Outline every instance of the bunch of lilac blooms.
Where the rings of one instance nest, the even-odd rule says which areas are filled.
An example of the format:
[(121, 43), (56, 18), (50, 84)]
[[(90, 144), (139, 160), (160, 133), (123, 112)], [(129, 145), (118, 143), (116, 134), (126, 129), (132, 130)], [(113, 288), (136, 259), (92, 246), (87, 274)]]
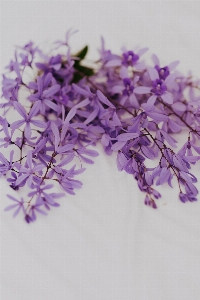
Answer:
[[(200, 136), (200, 98), (197, 93), (200, 88), (200, 80), (193, 81), (191, 76), (186, 77), (175, 71), (178, 61), (162, 67), (157, 56), (152, 55), (152, 63), (148, 64), (143, 61), (142, 56), (149, 49), (129, 50), (124, 49), (121, 55), (113, 54), (110, 50), (106, 50), (103, 38), (99, 58), (94, 69), (84, 64), (84, 59), (87, 53), (87, 46), (78, 53), (73, 55), (70, 50), (69, 39), (72, 32), (68, 30), (65, 41), (57, 41), (51, 50), (57, 54), (51, 55), (47, 54), (30, 42), (23, 47), (18, 47), (15, 52), (15, 59), (10, 62), (3, 77), (0, 125), (1, 134), (0, 147), (7, 148), (8, 156), (0, 154), (0, 175), (6, 177), (10, 187), (14, 190), (19, 191), (24, 187), (29, 190), (25, 199), (8, 195), (9, 200), (14, 202), (4, 210), (14, 210), (14, 217), (21, 211), (27, 223), (35, 221), (39, 214), (46, 215), (51, 208), (59, 206), (58, 199), (68, 193), (74, 195), (74, 190), (82, 187), (82, 182), (75, 178), (84, 171), (86, 164), (94, 164), (93, 157), (98, 156), (98, 152), (90, 148), (98, 143), (102, 144), (107, 155), (117, 152), (117, 167), (119, 171), (124, 170), (135, 178), (141, 191), (145, 193), (144, 203), (154, 208), (158, 207), (155, 200), (161, 197), (155, 186), (167, 184), (172, 188), (172, 181), (177, 182), (179, 189), (179, 198), (183, 203), (196, 201), (198, 192), (195, 186), (197, 179), (191, 172), (191, 168), (200, 158), (200, 148), (198, 144)], [(178, 145), (174, 135), (183, 131), (188, 133), (184, 145)], [(27, 70), (33, 70), (34, 77), (30, 80), (24, 79)], [(14, 110), (19, 117), (15, 122), (11, 117)], [(150, 160), (156, 162), (153, 168), (148, 166)], [(60, 187), (61, 192), (54, 193), (55, 186)], [(25, 103), (22, 95), (22, 91), (26, 95)]]

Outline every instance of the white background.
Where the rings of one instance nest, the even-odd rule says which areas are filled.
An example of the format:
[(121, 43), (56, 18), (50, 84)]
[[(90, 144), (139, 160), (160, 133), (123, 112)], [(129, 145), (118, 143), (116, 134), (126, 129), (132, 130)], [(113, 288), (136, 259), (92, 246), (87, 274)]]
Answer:
[[(136, 183), (132, 177), (124, 172), (117, 172), (115, 157), (107, 157), (99, 146), (100, 156), (95, 159), (95, 164), (88, 167), (86, 172), (78, 177), (84, 183), (83, 188), (77, 192), (76, 196), (67, 196), (60, 200), (61, 208), (52, 209), (47, 217), (39, 217), (36, 223), (28, 225), (19, 217), (12, 219), (11, 214), (2, 211), (9, 204), (6, 195), (10, 190), (4, 180), (0, 179), (1, 197), (0, 219), (1, 225), (1, 300), (8, 300), (117, 300), (200, 300), (200, 202), (183, 204), (178, 199), (177, 190), (164, 186), (161, 190), (163, 197), (159, 202), (159, 210), (153, 210), (143, 204), (144, 195), (139, 192)], [(75, 52), (88, 43), (90, 49), (88, 58), (97, 59), (101, 34), (105, 37), (107, 47), (119, 54), (123, 45), (132, 50), (135, 46), (149, 47), (149, 53), (156, 53), (160, 58), (162, 66), (178, 58), (181, 62), (179, 69), (186, 74), (191, 69), (195, 76), (200, 76), (200, 1), (52, 1), (1, 1), (1, 73), (13, 55), (14, 45), (23, 45), (31, 39), (40, 45), (64, 38), (65, 33), (69, 28), (80, 29), (72, 38), (71, 43)], [(194, 172), (199, 177), (199, 164)]]

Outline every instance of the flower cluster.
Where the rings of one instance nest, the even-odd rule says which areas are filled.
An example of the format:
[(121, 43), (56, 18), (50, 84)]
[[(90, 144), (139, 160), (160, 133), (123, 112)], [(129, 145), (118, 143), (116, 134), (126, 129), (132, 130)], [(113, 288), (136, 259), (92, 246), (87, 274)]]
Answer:
[[(199, 80), (193, 80), (191, 76), (186, 77), (175, 71), (178, 61), (173, 62), (162, 68), (157, 55), (152, 55), (152, 62), (148, 64), (142, 60), (142, 55), (149, 49), (145, 48), (134, 51), (124, 49), (121, 55), (114, 54), (105, 48), (105, 44), (103, 38), (98, 61), (93, 69), (84, 64), (84, 59), (87, 53), (88, 47), (83, 48), (79, 53), (73, 55), (70, 50), (69, 37), (74, 32), (68, 31), (66, 35), (65, 41), (57, 41), (51, 50), (54, 55), (47, 54), (30, 42), (23, 47), (18, 47), (15, 52), (15, 57), (6, 68), (7, 72), (3, 75), (0, 126), (1, 135), (0, 147), (10, 149), (7, 156), (0, 152), (0, 176), (6, 176), (8, 183), (13, 190), (19, 191), (24, 187), (28, 190), (26, 199), (19, 200), (8, 194), (8, 198), (15, 202), (4, 210), (14, 210), (14, 217), (21, 211), (27, 223), (34, 222), (39, 214), (46, 215), (50, 208), (59, 206), (58, 199), (67, 193), (74, 195), (76, 189), (81, 188), (82, 182), (75, 177), (85, 171), (86, 164), (94, 164), (93, 157), (98, 156), (98, 152), (90, 147), (102, 143), (106, 154), (110, 155), (117, 151), (117, 167), (119, 171), (123, 170), (132, 175), (137, 182), (140, 190), (145, 193), (144, 203), (154, 208), (158, 207), (155, 200), (161, 197), (155, 186), (167, 184), (171, 187), (173, 180), (177, 182), (179, 189), (179, 198), (183, 203), (196, 201), (198, 192), (195, 186), (197, 179), (191, 172), (191, 168), (200, 158), (200, 113)], [(179, 147), (174, 135), (183, 131), (187, 132), (185, 144)], [(11, 116), (14, 110), (18, 116), (18, 120), (12, 120)], [(56, 186), (61, 188), (63, 192), (53, 192)], [(154, 161), (154, 167), (147, 166), (150, 160)], [(32, 79), (26, 76), (27, 71), (32, 74)]]

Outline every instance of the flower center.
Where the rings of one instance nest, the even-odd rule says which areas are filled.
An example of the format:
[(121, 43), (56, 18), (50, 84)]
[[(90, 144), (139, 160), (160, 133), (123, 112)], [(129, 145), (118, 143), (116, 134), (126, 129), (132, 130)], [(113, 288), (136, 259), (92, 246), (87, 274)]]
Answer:
[(158, 96), (161, 95), (166, 92), (167, 88), (164, 82), (159, 79), (155, 79), (157, 80), (153, 81), (153, 89), (152, 87), (151, 92)]
[(135, 62), (139, 59), (139, 56), (132, 51), (128, 51), (124, 53), (123, 52), (123, 56), (124, 60), (123, 58), (122, 64), (129, 66), (129, 65), (133, 66)]
[(155, 67), (159, 74), (160, 79), (165, 80), (168, 75), (170, 74), (169, 70), (170, 69), (166, 66), (162, 68), (157, 67), (159, 66), (155, 66)]
[(128, 96), (133, 92), (134, 88), (133, 84), (132, 86), (131, 84), (131, 80), (128, 78), (124, 78), (123, 82), (125, 87), (124, 91), (123, 89), (123, 94), (124, 96)]

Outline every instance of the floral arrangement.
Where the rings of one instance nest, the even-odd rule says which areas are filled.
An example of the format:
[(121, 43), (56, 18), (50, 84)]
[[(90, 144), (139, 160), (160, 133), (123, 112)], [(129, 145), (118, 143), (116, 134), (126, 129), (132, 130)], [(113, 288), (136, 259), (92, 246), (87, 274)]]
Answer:
[[(200, 148), (198, 144), (200, 136), (200, 98), (198, 94), (200, 80), (193, 80), (192, 76), (184, 76), (175, 70), (179, 62), (175, 61), (163, 67), (156, 55), (152, 55), (152, 61), (150, 65), (142, 61), (142, 56), (148, 49), (136, 49), (135, 51), (124, 49), (122, 55), (117, 55), (106, 49), (103, 38), (98, 61), (94, 62), (91, 67), (85, 64), (84, 60), (88, 50), (87, 45), (77, 54), (71, 54), (69, 43), (69, 38), (73, 32), (68, 30), (65, 41), (56, 41), (48, 55), (31, 42), (22, 47), (17, 47), (15, 53), (15, 59), (10, 61), (6, 72), (3, 76), (0, 124), (1, 135), (0, 146), (11, 150), (0, 154), (0, 176), (6, 176), (8, 183), (13, 190), (18, 191), (25, 187), (29, 189), (26, 198), (17, 199), (9, 194), (8, 198), (14, 202), (4, 210), (14, 210), (14, 217), (21, 211), (27, 223), (33, 222), (39, 214), (46, 215), (50, 208), (59, 206), (58, 199), (68, 193), (74, 195), (74, 190), (82, 187), (82, 182), (75, 178), (85, 170), (85, 165), (94, 163), (93, 158), (99, 155), (93, 148), (97, 143), (101, 143), (107, 155), (117, 152), (117, 167), (119, 171), (124, 170), (135, 178), (139, 188), (145, 195), (144, 203), (153, 208), (157, 208), (156, 201), (162, 195), (153, 187), (167, 183), (171, 188), (173, 180), (177, 182), (179, 189), (179, 198), (183, 203), (196, 201), (198, 192), (195, 186), (197, 179), (191, 172), (191, 168), (200, 158)], [(185, 132), (187, 137), (183, 145), (179, 145), (173, 134)], [(53, 193), (55, 186), (62, 189), (62, 193)], [(27, 72), (33, 72), (32, 80), (26, 76)], [(13, 113), (17, 116), (17, 120), (13, 120)], [(155, 162), (153, 167), (151, 161)]]

